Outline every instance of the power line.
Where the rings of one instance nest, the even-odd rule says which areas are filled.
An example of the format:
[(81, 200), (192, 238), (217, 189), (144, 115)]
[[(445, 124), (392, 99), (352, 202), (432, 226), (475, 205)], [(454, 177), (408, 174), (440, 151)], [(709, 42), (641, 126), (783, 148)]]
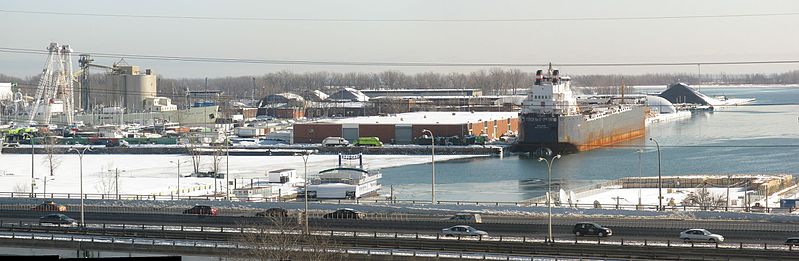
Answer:
[[(549, 65), (544, 63), (466, 63), (444, 62), (400, 62), (378, 61), (330, 61), (296, 60), (259, 59), (251, 58), (229, 58), (207, 57), (176, 56), (106, 53), (84, 52), (96, 57), (171, 61), (192, 62), (229, 63), (258, 64), (289, 65), (309, 65), (332, 66), (392, 66), (415, 67), (544, 67)], [(552, 63), (553, 66), (562, 67), (624, 67), (647, 66), (685, 66), (708, 65), (740, 65), (763, 64), (799, 64), (799, 60), (760, 60), (758, 61), (721, 61), (671, 62), (637, 63)], [(49, 54), (44, 50), (20, 48), (0, 47), (0, 52), (8, 53), (27, 54)]]
[(275, 18), (253, 17), (224, 17), (200, 16), (146, 15), (120, 14), (86, 13), (42, 11), (17, 10), (0, 9), (0, 12), (22, 14), (98, 17), (119, 18), (171, 19), (188, 20), (229, 21), (249, 21), (272, 22), (426, 22), (441, 23), (504, 22), (547, 22), (570, 21), (621, 21), (654, 20), (697, 19), (734, 18), (767, 17), (792, 16), (799, 15), (799, 12), (767, 13), (741, 14), (701, 15), (657, 16), (608, 17), (582, 17), (560, 18), (514, 18), (492, 19), (413, 19), (409, 18), (401, 19), (360, 19), (338, 18)]

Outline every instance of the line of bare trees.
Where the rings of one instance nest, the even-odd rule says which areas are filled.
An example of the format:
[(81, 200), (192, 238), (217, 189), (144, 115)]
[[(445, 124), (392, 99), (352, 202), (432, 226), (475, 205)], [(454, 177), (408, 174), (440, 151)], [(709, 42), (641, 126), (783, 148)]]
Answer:
[[(293, 92), (297, 93), (308, 90), (324, 90), (328, 88), (353, 87), (359, 89), (372, 89), (383, 88), (387, 89), (414, 88), (426, 89), (435, 88), (459, 88), (480, 89), (486, 94), (512, 94), (531, 86), (534, 72), (515, 69), (494, 68), (464, 73), (439, 73), (429, 72), (414, 74), (409, 74), (398, 71), (387, 71), (375, 73), (353, 73), (319, 72), (297, 73), (286, 71), (273, 72), (255, 76), (213, 78), (207, 79), (208, 89), (224, 91), (227, 96), (238, 98), (259, 98), (269, 94), (284, 92)], [(701, 83), (706, 84), (799, 84), (799, 70), (790, 72), (767, 74), (763, 73), (741, 74), (704, 74), (700, 75), (693, 73), (666, 73), (631, 75), (572, 75), (574, 86), (585, 87), (620, 86), (623, 78), (626, 85), (665, 85), (679, 80), (693, 85)], [(204, 90), (206, 83), (205, 78), (187, 78), (179, 79), (159, 78), (159, 95), (172, 98), (178, 102), (185, 96), (185, 89)], [(0, 74), (0, 82), (15, 82), (27, 87), (23, 91), (33, 92), (38, 81), (38, 76), (21, 78)], [(101, 74), (93, 74), (90, 82), (94, 86), (110, 84), (109, 78)]]

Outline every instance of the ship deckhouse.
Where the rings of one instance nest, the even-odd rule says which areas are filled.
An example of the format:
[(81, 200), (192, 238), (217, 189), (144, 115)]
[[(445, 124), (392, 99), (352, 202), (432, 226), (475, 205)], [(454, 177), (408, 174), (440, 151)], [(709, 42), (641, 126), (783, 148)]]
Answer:
[(577, 100), (570, 87), (570, 76), (559, 76), (559, 70), (553, 70), (550, 68), (545, 76), (542, 70), (537, 70), (535, 84), (530, 88), (525, 99), (522, 104), (522, 113), (546, 114), (561, 115), (572, 115), (578, 113)]

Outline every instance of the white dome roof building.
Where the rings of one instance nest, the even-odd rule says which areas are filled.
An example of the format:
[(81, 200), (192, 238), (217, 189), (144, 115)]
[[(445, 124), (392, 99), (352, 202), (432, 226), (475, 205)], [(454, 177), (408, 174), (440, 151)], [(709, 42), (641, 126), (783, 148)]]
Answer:
[(678, 112), (676, 108), (672, 103), (666, 99), (662, 97), (650, 95), (646, 95), (646, 104), (650, 107), (652, 111), (656, 111), (660, 114), (670, 114)]

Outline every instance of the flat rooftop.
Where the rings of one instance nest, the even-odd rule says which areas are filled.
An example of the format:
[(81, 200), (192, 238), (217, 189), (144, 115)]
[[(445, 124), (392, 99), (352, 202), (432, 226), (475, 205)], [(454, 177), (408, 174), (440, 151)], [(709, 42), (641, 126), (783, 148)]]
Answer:
[(518, 112), (412, 112), (410, 113), (393, 114), (388, 116), (371, 116), (348, 118), (319, 120), (312, 123), (356, 124), (455, 124), (474, 123), (483, 121), (504, 120), (511, 118), (518, 118)]

